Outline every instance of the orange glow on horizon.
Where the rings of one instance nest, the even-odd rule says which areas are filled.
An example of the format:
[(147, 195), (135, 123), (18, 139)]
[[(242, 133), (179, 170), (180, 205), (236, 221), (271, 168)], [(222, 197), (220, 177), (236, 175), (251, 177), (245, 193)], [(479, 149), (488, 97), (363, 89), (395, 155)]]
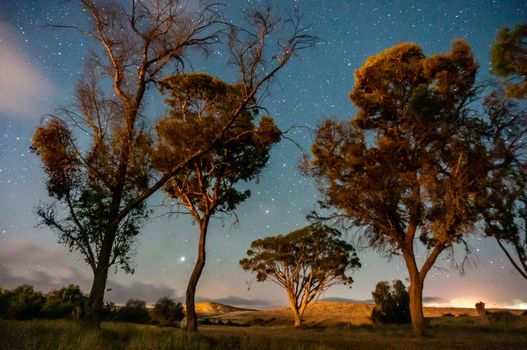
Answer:
[(517, 309), (522, 309), (527, 310), (527, 301), (521, 300), (513, 300), (512, 304), (502, 303), (496, 303), (488, 300), (488, 298), (482, 297), (460, 297), (446, 301), (424, 303), (425, 306), (430, 307), (443, 307), (466, 308), (475, 308), (475, 304), (481, 301), (485, 303), (486, 308), (494, 308)]

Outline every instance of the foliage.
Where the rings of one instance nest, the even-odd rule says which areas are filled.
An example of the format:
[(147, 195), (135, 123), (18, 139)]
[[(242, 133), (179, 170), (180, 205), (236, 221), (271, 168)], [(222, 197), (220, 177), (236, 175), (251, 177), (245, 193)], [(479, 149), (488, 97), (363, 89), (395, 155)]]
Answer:
[(69, 285), (68, 287), (64, 287), (60, 289), (49, 292), (46, 296), (46, 301), (42, 308), (42, 317), (55, 319), (58, 318), (81, 318), (85, 311), (85, 306), (88, 298), (85, 296), (77, 285)]
[(177, 302), (172, 299), (168, 297), (161, 297), (155, 304), (152, 310), (152, 319), (162, 326), (175, 326), (183, 319), (184, 315), (183, 307), (181, 303)]
[(496, 126), (491, 140), (496, 147), (491, 159), (494, 166), (491, 172), (491, 179), (488, 183), (488, 196), (482, 207), (485, 223), (485, 233), (489, 236), (495, 238), (500, 248), (514, 267), (524, 279), (527, 279), (527, 127), (527, 112), (524, 101), (527, 96), (526, 69), (527, 65), (525, 41), (527, 34), (527, 24), (517, 26), (512, 31), (508, 28), (503, 28), (499, 33), (491, 50), (492, 72), (498, 76), (509, 79), (487, 97), (484, 104), (486, 113)]
[(151, 319), (146, 306), (146, 302), (141, 300), (135, 299), (129, 299), (124, 306), (118, 309), (118, 317), (119, 321), (123, 322), (140, 323), (150, 323)]
[(295, 326), (301, 326), (303, 315), (309, 303), (316, 299), (331, 286), (341, 283), (351, 285), (353, 281), (352, 277), (347, 274), (350, 270), (360, 267), (360, 263), (353, 246), (340, 239), (341, 233), (337, 230), (328, 226), (311, 225), (285, 235), (281, 235), (259, 239), (252, 242), (251, 249), (247, 251), (248, 257), (241, 260), (240, 264), (245, 271), (251, 271), (256, 273), (257, 281), (261, 282), (270, 280), (286, 290), (292, 310), (295, 316)]
[(254, 113), (249, 112), (254, 106), (248, 105), (235, 121), (230, 120), (233, 112), (241, 106), (245, 97), (245, 88), (242, 84), (229, 85), (205, 73), (189, 73), (168, 78), (163, 81), (164, 90), (170, 93), (167, 103), (172, 107), (169, 117), (160, 121), (156, 129), (158, 133), (160, 142), (156, 151), (155, 166), (162, 171), (171, 168), (173, 162), (178, 163), (197, 151), (221, 130), (226, 130), (212, 150), (191, 162), (177, 175), (171, 178), (164, 188), (171, 198), (178, 199), (198, 221), (202, 217), (219, 212), (232, 212), (238, 204), (249, 196), (250, 192), (237, 190), (234, 185), (241, 181), (253, 180), (267, 163), (271, 146), (280, 140), (280, 132), (271, 117), (264, 117), (257, 125)]
[[(424, 334), (424, 318), (422, 314), (422, 288), (427, 273), (443, 251), (463, 242), (479, 218), (478, 202), (485, 192), (486, 174), (485, 120), (470, 113), (467, 106), (474, 94), (474, 81), (478, 66), (467, 43), (457, 39), (448, 53), (425, 57), (420, 47), (411, 43), (399, 44), (369, 59), (355, 74), (355, 85), (350, 97), (359, 110), (352, 120), (341, 122), (326, 120), (318, 128), (312, 150), (315, 159), (305, 161), (304, 170), (316, 179), (323, 197), (321, 204), (323, 208), (335, 208), (338, 212), (336, 217), (357, 227), (371, 246), (388, 255), (402, 254), (410, 274), (410, 300), (413, 324), (417, 335)], [(415, 259), (414, 248), (415, 241), (420, 241), (429, 252), (423, 265), (419, 268)]]
[[(258, 122), (256, 118), (261, 108), (259, 102), (268, 92), (267, 85), (298, 51), (312, 46), (315, 40), (300, 24), (300, 14), (286, 20), (281, 20), (268, 5), (265, 9), (255, 9), (245, 12), (248, 28), (230, 26), (228, 36), (230, 63), (239, 69), (240, 76), (235, 84), (228, 84), (205, 73), (182, 74), (169, 77), (160, 82), (161, 90), (170, 94), (166, 102), (171, 108), (169, 116), (157, 123), (156, 130), (159, 142), (153, 156), (153, 164), (168, 180), (164, 187), (165, 191), (189, 212), (200, 226), (200, 236), (198, 244), (198, 257), (188, 283), (186, 295), (187, 330), (196, 332), (198, 323), (194, 303), (196, 287), (205, 265), (206, 257), (205, 246), (209, 220), (216, 213), (234, 213), (236, 206), (250, 196), (250, 191), (239, 191), (235, 186), (239, 181), (250, 181), (258, 175), (267, 162), (271, 146), (279, 141), (281, 134), (271, 117), (264, 116)], [(282, 31), (289, 32), (285, 40), (280, 39), (273, 55), (268, 54), (269, 39)], [(179, 167), (179, 173), (173, 172), (174, 167)]]
[(405, 286), (400, 280), (396, 280), (391, 285), (385, 281), (378, 282), (372, 295), (375, 305), (374, 309), (372, 311), (371, 318), (373, 322), (390, 323), (403, 324), (411, 322), (409, 306), (409, 294)]
[[(145, 127), (145, 117), (142, 113), (149, 86), (155, 83), (165, 71), (181, 64), (189, 47), (202, 48), (217, 41), (218, 16), (214, 6), (196, 7), (192, 10), (183, 10), (179, 1), (134, 2), (129, 6), (116, 1), (95, 2), (88, 0), (80, 0), (91, 21), (91, 29), (85, 30), (72, 26), (86, 34), (96, 42), (85, 61), (85, 71), (77, 83), (74, 109), (64, 109), (63, 114), (46, 120), (36, 131), (33, 138), (32, 150), (41, 158), (47, 178), (48, 193), (54, 201), (37, 209), (42, 223), (59, 232), (59, 241), (70, 249), (80, 251), (94, 272), (94, 279), (88, 302), (87, 321), (99, 326), (109, 266), (121, 267), (127, 272), (132, 272), (133, 242), (148, 215), (145, 200), (166, 182), (167, 178), (153, 180), (150, 155), (152, 148), (151, 135)], [(76, 140), (74, 130), (84, 136), (80, 142)], [(69, 126), (64, 120), (72, 121)], [(112, 84), (106, 84), (109, 78)]]
[(505, 89), (508, 96), (515, 98), (527, 98), (527, 46), (526, 42), (527, 36), (527, 23), (517, 25), (512, 29), (504, 26), (499, 32), (491, 49), (491, 55), (492, 73), (499, 77), (506, 78), (511, 78), (513, 79), (505, 83)]
[(39, 317), (46, 298), (39, 292), (34, 290), (32, 286), (28, 285), (22, 285), (12, 290), (0, 290), (0, 318), (24, 320), (37, 318)]
[(516, 320), (516, 316), (509, 311), (501, 310), (503, 311), (498, 311), (490, 313), (488, 318), (491, 323), (512, 323)]

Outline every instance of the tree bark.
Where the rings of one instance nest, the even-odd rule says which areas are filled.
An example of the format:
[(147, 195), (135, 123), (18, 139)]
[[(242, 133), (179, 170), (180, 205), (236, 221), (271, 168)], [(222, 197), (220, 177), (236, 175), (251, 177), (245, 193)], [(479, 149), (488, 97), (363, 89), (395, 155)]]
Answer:
[(115, 231), (107, 232), (102, 245), (97, 264), (97, 267), (94, 272), (94, 278), (88, 299), (86, 316), (84, 320), (85, 325), (91, 328), (100, 328), (100, 324), (102, 320), (102, 313), (104, 302), (104, 298), (112, 250), (115, 238)]
[(424, 316), (423, 311), (422, 300), (423, 282), (420, 277), (418, 273), (414, 274), (410, 273), (410, 289), (409, 293), (410, 301), (410, 312), (414, 333), (416, 337), (422, 337), (426, 335), (426, 325)]
[(104, 301), (104, 297), (106, 286), (108, 271), (108, 267), (104, 268), (102, 267), (97, 269), (94, 273), (94, 278), (88, 300), (87, 307), (87, 311), (86, 316), (84, 322), (85, 325), (91, 328), (100, 328), (100, 324), (102, 320), (102, 313)]
[(294, 311), (294, 314), (295, 328), (298, 328), (302, 326), (303, 321), (301, 316), (298, 311)]
[(198, 247), (198, 255), (196, 263), (188, 283), (186, 294), (186, 313), (187, 323), (186, 328), (188, 332), (197, 332), (197, 317), (195, 309), (195, 296), (197, 284), (204, 268), (206, 261), (206, 237), (209, 218), (205, 217), (200, 223), (200, 235)]
[(290, 307), (293, 313), (294, 317), (294, 323), (296, 328), (301, 327), (303, 322), (302, 318), (302, 314), (299, 312), (299, 308), (297, 306), (297, 301), (292, 291), (288, 291), (289, 295), (289, 297)]

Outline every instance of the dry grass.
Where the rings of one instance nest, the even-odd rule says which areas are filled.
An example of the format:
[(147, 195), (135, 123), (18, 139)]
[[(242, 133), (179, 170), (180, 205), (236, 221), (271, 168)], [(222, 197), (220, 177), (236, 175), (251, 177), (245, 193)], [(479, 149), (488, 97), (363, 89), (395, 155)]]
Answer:
[[(509, 316), (488, 322), (477, 317), (467, 316), (430, 318), (430, 336), (420, 340), (413, 336), (411, 326), (384, 326), (372, 325), (368, 318), (372, 305), (359, 303), (320, 302), (312, 306), (306, 316), (307, 326), (301, 329), (295, 329), (288, 309), (261, 311), (236, 310), (216, 305), (205, 305), (201, 310), (224, 322), (228, 320), (244, 321), (249, 327), (202, 325), (198, 333), (190, 336), (180, 329), (118, 323), (103, 323), (101, 331), (90, 331), (73, 321), (4, 321), (0, 320), (0, 349), (179, 349), (263, 349), (267, 350), (280, 349), (324, 349), (464, 349), (527, 349), (527, 316)], [(429, 316), (448, 314), (474, 314), (476, 310), (447, 308), (427, 308), (424, 313)]]

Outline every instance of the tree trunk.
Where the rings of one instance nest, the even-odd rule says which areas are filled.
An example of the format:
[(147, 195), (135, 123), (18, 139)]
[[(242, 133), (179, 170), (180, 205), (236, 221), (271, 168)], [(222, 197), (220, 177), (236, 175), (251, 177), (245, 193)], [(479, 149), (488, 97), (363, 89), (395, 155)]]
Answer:
[(206, 237), (209, 218), (207, 217), (200, 222), (200, 235), (198, 247), (198, 255), (196, 263), (188, 283), (186, 294), (186, 314), (187, 322), (186, 329), (190, 332), (197, 332), (197, 317), (195, 309), (195, 296), (197, 284), (204, 268), (206, 261)]
[(298, 328), (302, 326), (303, 321), (301, 316), (298, 311), (294, 311), (294, 314), (295, 328)]
[(303, 322), (301, 312), (300, 314), (299, 309), (297, 306), (297, 301), (292, 291), (288, 291), (289, 297), (290, 307), (293, 313), (294, 317), (295, 327), (301, 327)]
[(414, 276), (411, 272), (410, 277), (410, 290), (409, 292), (410, 312), (413, 329), (416, 337), (422, 337), (426, 335), (426, 325), (424, 316), (423, 311), (422, 300), (423, 282), (418, 274)]
[(108, 266), (103, 264), (99, 264), (100, 268), (97, 268), (94, 273), (94, 278), (88, 300), (86, 318), (85, 316), (84, 323), (85, 325), (91, 328), (100, 328), (100, 324), (102, 319), (102, 313), (104, 301), (104, 296), (105, 292), (108, 273)]
[(100, 328), (100, 324), (102, 320), (102, 314), (104, 302), (104, 298), (112, 250), (115, 238), (115, 232), (107, 232), (98, 257), (97, 267), (94, 272), (94, 278), (88, 299), (86, 316), (84, 320), (85, 325), (91, 328)]

